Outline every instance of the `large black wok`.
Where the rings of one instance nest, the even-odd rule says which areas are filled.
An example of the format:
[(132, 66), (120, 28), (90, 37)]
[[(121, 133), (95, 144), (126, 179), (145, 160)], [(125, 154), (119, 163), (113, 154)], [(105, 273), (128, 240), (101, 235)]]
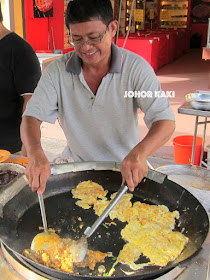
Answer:
[[(179, 258), (162, 268), (155, 266), (146, 267), (137, 271), (131, 275), (127, 275), (121, 270), (130, 271), (127, 266), (120, 264), (116, 265), (116, 270), (112, 277), (106, 277), (106, 279), (150, 279), (168, 271), (177, 265), (184, 266), (188, 265), (200, 250), (209, 230), (209, 222), (207, 214), (205, 210), (196, 198), (183, 188), (175, 183), (165, 178), (164, 183), (158, 183), (150, 179), (145, 178), (134, 191), (133, 202), (138, 200), (150, 204), (165, 204), (171, 211), (178, 210), (180, 213), (180, 219), (176, 226), (176, 230), (181, 231), (189, 238), (189, 242)], [(71, 189), (76, 187), (79, 182), (86, 180), (91, 180), (100, 184), (111, 193), (116, 192), (119, 188), (121, 184), (121, 176), (120, 172), (109, 170), (85, 170), (50, 176), (48, 181), (46, 190), (44, 194), (47, 219), (48, 225), (56, 230), (61, 230), (59, 234), (63, 237), (79, 238), (87, 226), (91, 226), (94, 221), (97, 218), (92, 209), (85, 210), (75, 205), (76, 200), (72, 198)], [(80, 275), (67, 273), (48, 268), (29, 260), (22, 255), (23, 250), (30, 247), (31, 242), (34, 236), (39, 232), (38, 227), (42, 225), (41, 217), (36, 193), (32, 193), (29, 187), (25, 186), (21, 192), (5, 205), (4, 210), (4, 216), (0, 221), (0, 237), (3, 242), (10, 249), (33, 266), (43, 272), (59, 279), (99, 279), (97, 265), (91, 276), (89, 268), (79, 269)], [(117, 226), (107, 229), (101, 225), (97, 231), (88, 241), (90, 249), (97, 250), (104, 252), (112, 252), (116, 257), (125, 243), (120, 236), (120, 231), (127, 224), (117, 221)], [(106, 257), (105, 265), (108, 271), (112, 266), (115, 260)], [(84, 224), (83, 229), (79, 229), (79, 224), (78, 217), (81, 217)], [(149, 261), (144, 257), (140, 257), (138, 263)], [(153, 177), (159, 173), (153, 171)], [(106, 218), (108, 222), (111, 219)]]

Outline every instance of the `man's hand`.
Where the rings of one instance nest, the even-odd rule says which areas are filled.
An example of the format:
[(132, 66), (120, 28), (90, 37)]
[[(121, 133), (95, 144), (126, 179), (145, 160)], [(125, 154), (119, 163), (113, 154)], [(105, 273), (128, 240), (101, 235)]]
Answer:
[(124, 184), (126, 182), (130, 191), (134, 191), (134, 188), (140, 183), (147, 173), (148, 171), (148, 167), (146, 159), (142, 158), (137, 154), (135, 154), (135, 150), (132, 150), (124, 159), (122, 162), (121, 167), (122, 180), (122, 184)]
[(21, 126), (21, 137), (23, 144), (23, 148), (22, 150), (27, 156), (29, 160), (25, 173), (29, 181), (29, 185), (34, 193), (36, 190), (38, 194), (41, 194), (45, 191), (46, 183), (51, 173), (50, 165), (48, 160), (43, 151), (41, 144), (41, 131), (40, 129), (41, 121), (33, 117), (29, 116), (23, 116)]
[(36, 152), (36, 153), (30, 156), (28, 165), (27, 165), (25, 173), (29, 181), (29, 185), (31, 188), (33, 192), (38, 192), (36, 193), (41, 194), (45, 191), (46, 185), (46, 183), (51, 173), (50, 165), (48, 160), (44, 154), (41, 154)]
[(147, 134), (143, 140), (136, 145), (124, 159), (121, 164), (122, 184), (126, 182), (128, 186), (130, 191), (133, 191), (134, 189), (141, 181), (144, 178), (148, 171), (147, 158), (155, 151), (167, 142), (170, 138), (175, 129), (175, 122), (170, 120), (161, 120), (153, 123)]

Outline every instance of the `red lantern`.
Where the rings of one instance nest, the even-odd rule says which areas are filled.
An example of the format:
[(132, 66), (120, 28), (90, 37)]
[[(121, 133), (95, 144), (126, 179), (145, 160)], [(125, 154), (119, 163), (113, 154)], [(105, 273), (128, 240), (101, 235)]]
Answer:
[(35, 3), (38, 9), (42, 12), (46, 12), (50, 10), (53, 6), (53, 0), (35, 0)]

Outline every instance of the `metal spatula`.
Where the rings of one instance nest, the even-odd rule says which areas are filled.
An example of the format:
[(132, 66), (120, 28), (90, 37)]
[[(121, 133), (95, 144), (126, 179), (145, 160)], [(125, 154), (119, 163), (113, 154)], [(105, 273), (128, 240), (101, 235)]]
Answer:
[(123, 195), (127, 192), (128, 188), (127, 185), (123, 185), (118, 191), (114, 198), (99, 217), (97, 219), (92, 226), (87, 228), (84, 233), (84, 234), (78, 241), (74, 241), (72, 253), (74, 262), (81, 262), (84, 258), (86, 255), (88, 246), (87, 239), (88, 238), (92, 235), (101, 224), (107, 216)]
[[(31, 249), (36, 251), (36, 250), (40, 249), (38, 247), (38, 243), (37, 245), (36, 240), (38, 240), (38, 238), (37, 237), (41, 235), (41, 236), (45, 237), (48, 233), (48, 229), (46, 215), (45, 209), (43, 196), (42, 194), (38, 194), (39, 203), (41, 212), (42, 220), (44, 231), (44, 232), (37, 234), (32, 241), (31, 245)], [(48, 244), (45, 245), (48, 246)], [(42, 249), (44, 249), (43, 247)]]

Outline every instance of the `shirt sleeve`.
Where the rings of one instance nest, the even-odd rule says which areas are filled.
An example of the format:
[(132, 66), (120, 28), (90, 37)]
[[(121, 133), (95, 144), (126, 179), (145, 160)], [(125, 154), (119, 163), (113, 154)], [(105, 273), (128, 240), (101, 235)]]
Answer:
[[(173, 112), (170, 106), (168, 98), (162, 94), (161, 86), (151, 66), (145, 61), (144, 69), (139, 72), (135, 70), (136, 74), (134, 76), (134, 90), (140, 92), (140, 97), (135, 98), (137, 106), (144, 112), (144, 121), (148, 128), (150, 128), (152, 124), (156, 121), (163, 120), (175, 120)], [(136, 69), (138, 70), (138, 66)]]
[(56, 89), (52, 78), (48, 72), (47, 69), (45, 69), (38, 84), (37, 88), (36, 88), (34, 93), (28, 102), (27, 105), (26, 109), (23, 115), (24, 116), (31, 116), (43, 121), (51, 123), (55, 123), (56, 120), (58, 116), (58, 97)]
[(41, 76), (41, 69), (39, 61), (37, 56), (33, 49), (24, 39), (17, 37), (16, 39), (16, 43), (13, 49), (12, 64), (14, 83), (17, 91), (19, 95), (21, 95), (25, 93), (33, 93)]

